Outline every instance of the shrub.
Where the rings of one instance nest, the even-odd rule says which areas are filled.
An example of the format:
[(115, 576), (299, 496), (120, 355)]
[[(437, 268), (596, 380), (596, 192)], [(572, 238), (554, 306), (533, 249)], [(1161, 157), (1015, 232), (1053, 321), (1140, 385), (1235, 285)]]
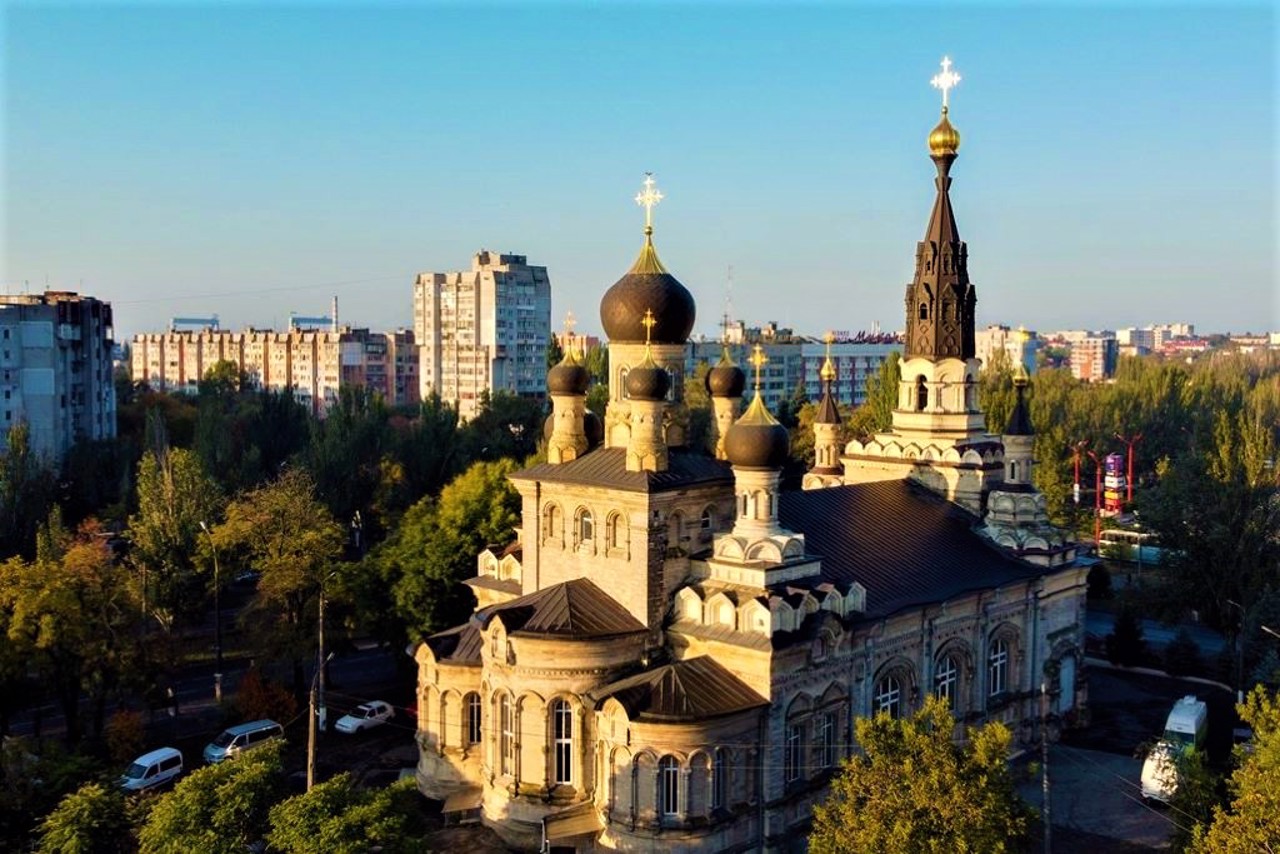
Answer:
[(241, 714), (246, 720), (269, 719), (284, 722), (292, 718), (297, 710), (297, 703), (293, 696), (283, 685), (263, 677), (259, 669), (255, 667), (249, 670), (241, 682), (235, 703)]
[(1185, 627), (1180, 629), (1173, 639), (1166, 648), (1164, 654), (1164, 666), (1169, 675), (1180, 676), (1201, 672), (1203, 668), (1199, 647)]
[(145, 724), (141, 713), (127, 709), (122, 709), (112, 714), (105, 727), (105, 737), (108, 754), (113, 761), (119, 764), (127, 763), (140, 754), (145, 746)]

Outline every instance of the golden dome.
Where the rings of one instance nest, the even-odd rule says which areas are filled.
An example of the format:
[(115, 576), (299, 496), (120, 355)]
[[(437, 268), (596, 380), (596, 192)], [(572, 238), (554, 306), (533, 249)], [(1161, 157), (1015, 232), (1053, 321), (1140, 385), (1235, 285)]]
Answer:
[(928, 142), (931, 156), (936, 157), (947, 155), (956, 156), (960, 143), (960, 136), (957, 130), (950, 123), (947, 116), (948, 111), (945, 105), (942, 110), (942, 117), (940, 123), (929, 133)]

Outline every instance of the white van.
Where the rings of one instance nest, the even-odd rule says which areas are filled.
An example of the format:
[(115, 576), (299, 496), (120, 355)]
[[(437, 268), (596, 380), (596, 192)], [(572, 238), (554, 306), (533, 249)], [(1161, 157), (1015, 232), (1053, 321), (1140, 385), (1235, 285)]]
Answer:
[(221, 733), (208, 745), (204, 748), (203, 757), (209, 764), (216, 764), (226, 759), (260, 746), (283, 735), (283, 729), (279, 723), (269, 720), (259, 720), (231, 727)]
[(1191, 694), (1176, 701), (1168, 716), (1162, 737), (1144, 760), (1141, 778), (1142, 797), (1167, 803), (1177, 790), (1177, 763), (1180, 757), (1192, 750), (1202, 750), (1206, 738), (1208, 717), (1207, 704)]
[(183, 770), (183, 756), (178, 749), (163, 747), (138, 757), (123, 774), (118, 783), (124, 790), (134, 792), (147, 790), (163, 786), (180, 776)]

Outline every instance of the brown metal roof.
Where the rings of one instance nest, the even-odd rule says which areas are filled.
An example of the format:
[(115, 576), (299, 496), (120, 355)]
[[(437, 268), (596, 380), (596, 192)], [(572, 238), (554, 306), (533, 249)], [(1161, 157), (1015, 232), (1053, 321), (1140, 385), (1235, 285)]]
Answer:
[(513, 474), (511, 479), (584, 484), (633, 492), (656, 493), (703, 483), (733, 485), (732, 471), (727, 464), (706, 455), (673, 449), (669, 454), (669, 468), (664, 472), (626, 471), (626, 451), (621, 448), (605, 448), (592, 451), (570, 462), (558, 464), (542, 463)]
[(469, 622), (427, 637), (425, 642), (432, 651), (438, 661), (466, 665), (480, 665), (482, 640), (478, 629), (473, 623)]
[(975, 533), (976, 517), (905, 479), (781, 493), (779, 519), (785, 527), (805, 533), (806, 550), (821, 557), (823, 578), (838, 582), (859, 582), (867, 589), (867, 617), (877, 618), (908, 608), (940, 602), (971, 591), (989, 589), (1042, 575), (1045, 569), (1008, 556)]
[(708, 655), (693, 659), (667, 664), (622, 680), (592, 692), (592, 697), (598, 702), (612, 696), (623, 705), (632, 720), (671, 722), (705, 719), (769, 705), (766, 700)]
[(577, 638), (606, 637), (647, 631), (646, 627), (629, 612), (588, 579), (579, 578), (551, 586), (505, 603), (494, 605), (477, 612), (474, 620), (484, 628), (493, 617), (500, 616), (508, 632), (517, 634), (550, 635)]

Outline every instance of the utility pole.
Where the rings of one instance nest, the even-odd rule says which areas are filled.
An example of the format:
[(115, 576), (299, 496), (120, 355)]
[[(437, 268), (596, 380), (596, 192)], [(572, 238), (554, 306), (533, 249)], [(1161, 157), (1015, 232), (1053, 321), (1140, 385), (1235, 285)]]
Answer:
[(1129, 437), (1126, 437), (1118, 433), (1115, 434), (1116, 438), (1127, 445), (1127, 474), (1126, 483), (1127, 489), (1126, 504), (1131, 505), (1133, 500), (1134, 461), (1135, 447), (1143, 438), (1143, 434), (1139, 432)]
[(316, 718), (317, 681), (314, 676), (309, 694), (309, 715), (307, 761), (306, 770), (306, 791), (311, 792), (315, 782), (316, 760), (317, 723)]
[(220, 603), (220, 571), (216, 544), (210, 530), (204, 521), (200, 521), (199, 526), (209, 538), (214, 562), (214, 600), (215, 622), (215, 662), (214, 685), (215, 701), (221, 705), (222, 699), (223, 655), (222, 634), (222, 625)]
[(1043, 832), (1044, 850), (1045, 854), (1051, 854), (1051, 829), (1048, 728), (1048, 705), (1047, 682), (1042, 680), (1041, 689), (1042, 693), (1041, 712), (1042, 794)]
[(325, 681), (325, 674), (327, 659), (325, 652), (325, 630), (324, 626), (325, 604), (326, 600), (322, 581), (319, 592), (318, 609), (318, 667), (316, 680), (318, 684), (318, 720), (320, 729), (324, 730), (326, 726)]

